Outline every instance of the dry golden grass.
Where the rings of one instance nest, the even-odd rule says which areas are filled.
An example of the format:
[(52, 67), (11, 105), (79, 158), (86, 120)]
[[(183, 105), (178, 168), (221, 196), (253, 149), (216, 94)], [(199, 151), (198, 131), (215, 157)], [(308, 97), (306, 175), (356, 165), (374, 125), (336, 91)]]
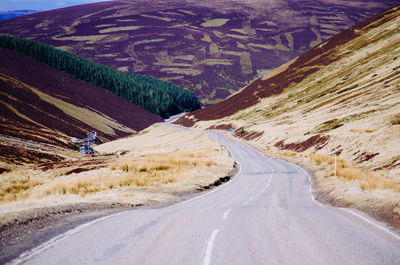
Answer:
[(163, 72), (179, 74), (190, 75), (194, 76), (202, 74), (202, 72), (201, 70), (186, 68), (162, 68), (161, 71)]
[[(395, 191), (400, 193), (400, 181), (397, 179), (384, 177), (384, 173), (380, 174), (356, 167), (354, 163), (346, 161), (342, 158), (338, 157), (337, 160), (337, 178), (347, 181), (356, 181), (359, 185), (362, 190), (368, 191), (380, 189), (387, 189)], [(328, 176), (334, 176), (334, 157), (332, 156), (312, 153), (308, 155), (309, 160), (319, 166), (330, 166), (331, 170)]]
[(216, 164), (208, 158), (205, 153), (179, 152), (168, 153), (143, 155), (138, 158), (110, 165), (110, 169), (115, 170), (120, 170), (129, 173), (128, 179), (123, 179), (123, 182), (129, 181), (130, 185), (141, 186), (159, 186), (164, 184), (177, 182), (191, 179), (195, 171), (207, 169)]
[(32, 198), (42, 198), (53, 195), (61, 195), (70, 194), (82, 196), (123, 187), (159, 187), (166, 184), (191, 180), (195, 178), (198, 171), (209, 171), (216, 163), (209, 159), (206, 152), (169, 152), (143, 155), (126, 158), (124, 161), (118, 161), (109, 165), (109, 171), (116, 171), (111, 174), (84, 174), (60, 175), (57, 170), (44, 177), (39, 174), (32, 174), (27, 170), (16, 171), (11, 174), (7, 174), (1, 178), (0, 199), (0, 203), (17, 201)]
[[(394, 17), (376, 28), (364, 29), (365, 33), (343, 45), (336, 47), (328, 53), (330, 58), (340, 59), (322, 67), (300, 82), (289, 84), (281, 94), (261, 99), (255, 105), (218, 120), (196, 122), (196, 128), (206, 128), (218, 124), (229, 124), (236, 128), (244, 127), (248, 130), (265, 132), (260, 138), (251, 142), (260, 149), (268, 148), (266, 154), (300, 164), (309, 169), (314, 175), (318, 192), (338, 200), (343, 200), (354, 205), (363, 205), (367, 207), (384, 205), (388, 208), (400, 200), (400, 168), (397, 164), (400, 117), (400, 107), (398, 103), (400, 96), (398, 72), (399, 66), (400, 36), (398, 26), (400, 16), (397, 11)], [(281, 151), (274, 145), (282, 139), (286, 144), (304, 142), (311, 138), (316, 131), (330, 138), (324, 146), (311, 146), (305, 151), (319, 153), (307, 155), (303, 153), (292, 154)], [(342, 152), (338, 161), (338, 178), (333, 178), (334, 157), (328, 155), (338, 151)], [(273, 77), (287, 69), (295, 60), (264, 76), (263, 80)], [(312, 62), (316, 62), (322, 57), (316, 57), (298, 72), (309, 71)], [(275, 45), (258, 46), (253, 44), (247, 45), (254, 48), (269, 48)], [(363, 158), (371, 155), (375, 155), (369, 159)], [(276, 45), (280, 44), (277, 39)]]
[(100, 30), (99, 29), (99, 33), (109, 33), (121, 31), (127, 31), (136, 30), (144, 27), (142, 26), (126, 26), (124, 27), (116, 27), (108, 28)]
[(228, 22), (230, 20), (228, 19), (212, 19), (210, 20), (209, 20), (201, 24), (202, 27), (218, 27), (222, 26)]
[[(29, 167), (24, 166), (13, 168), (0, 164), (6, 170), (0, 177), (0, 219), (13, 213), (38, 207), (46, 207), (64, 204), (107, 202), (113, 202), (133, 204), (149, 204), (155, 202), (171, 202), (179, 199), (179, 194), (197, 191), (223, 177), (232, 169), (233, 161), (225, 150), (220, 154), (219, 145), (210, 139), (210, 137), (200, 132), (193, 132), (179, 131), (160, 125), (154, 125), (144, 131), (131, 136), (98, 146), (98, 151), (116, 155), (100, 157), (98, 163), (88, 164), (85, 159), (82, 164), (76, 163), (43, 171)], [(90, 170), (97, 165), (101, 166)]]
[(0, 203), (14, 201), (24, 199), (28, 197), (31, 190), (38, 186), (44, 183), (40, 180), (31, 178), (26, 171), (19, 170), (15, 170), (15, 171), (12, 175), (6, 174), (2, 174), (0, 181)]
[(372, 133), (377, 131), (377, 129), (373, 128), (375, 129), (351, 129), (350, 132), (357, 133)]
[(285, 156), (296, 156), (297, 153), (293, 151), (283, 151), (281, 154)]
[(398, 114), (393, 115), (391, 120), (391, 124), (394, 125), (400, 125), (400, 113), (396, 113)]

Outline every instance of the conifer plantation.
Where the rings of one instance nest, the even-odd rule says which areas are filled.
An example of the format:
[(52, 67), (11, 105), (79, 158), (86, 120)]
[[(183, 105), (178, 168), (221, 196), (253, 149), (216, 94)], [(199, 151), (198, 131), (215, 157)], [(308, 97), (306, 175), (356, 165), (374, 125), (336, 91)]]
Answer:
[(56, 69), (67, 73), (81, 80), (91, 84), (108, 90), (122, 97), (143, 108), (164, 118), (183, 112), (189, 112), (200, 108), (200, 102), (193, 93), (180, 87), (151, 77), (130, 73), (125, 73), (119, 72), (111, 68), (86, 59), (82, 57), (55, 48), (39, 42), (10, 36), (0, 36), (0, 47), (5, 49), (17, 51), (31, 57)]

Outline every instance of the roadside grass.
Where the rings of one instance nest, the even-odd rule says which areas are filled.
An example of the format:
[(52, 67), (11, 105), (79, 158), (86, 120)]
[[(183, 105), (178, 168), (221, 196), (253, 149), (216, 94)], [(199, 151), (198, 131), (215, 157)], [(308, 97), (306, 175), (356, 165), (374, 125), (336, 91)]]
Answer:
[[(204, 151), (194, 152), (175, 152), (159, 153), (128, 157), (122, 161), (112, 163), (103, 171), (84, 172), (83, 174), (72, 174), (68, 175), (60, 174), (60, 169), (54, 170), (45, 174), (41, 172), (35, 172), (31, 170), (17, 170), (3, 174), (0, 180), (0, 203), (12, 202), (32, 198), (41, 199), (48, 196), (57, 195), (65, 195), (69, 194), (76, 195), (83, 197), (87, 195), (105, 191), (122, 189), (125, 187), (144, 188), (159, 187), (168, 184), (189, 181), (195, 179), (198, 172), (211, 171), (217, 164), (209, 158), (208, 153), (217, 151), (208, 149), (209, 152)], [(69, 171), (63, 167), (62, 172)]]
[(195, 153), (189, 152), (172, 152), (167, 153), (143, 155), (135, 159), (110, 165), (110, 170), (119, 170), (128, 173), (127, 178), (122, 183), (139, 187), (146, 186), (158, 186), (169, 183), (173, 183), (190, 179), (194, 172), (194, 171), (207, 169), (216, 164), (208, 158), (206, 153), (202, 152)]
[[(356, 181), (362, 190), (367, 191), (382, 189), (387, 189), (392, 190), (396, 192), (400, 192), (400, 181), (397, 179), (389, 178), (385, 177), (385, 172), (380, 173), (374, 172), (356, 167), (352, 162), (349, 162), (339, 157), (337, 160), (337, 177), (342, 180), (349, 181)], [(332, 156), (312, 153), (308, 155), (309, 160), (319, 166), (324, 167), (330, 167), (330, 173), (326, 177), (330, 177), (334, 176), (334, 157)]]
[(400, 113), (396, 113), (398, 114), (393, 115), (390, 122), (392, 126), (393, 125), (400, 125)]
[(43, 184), (42, 180), (31, 178), (27, 172), (22, 170), (16, 170), (9, 174), (2, 174), (0, 181), (0, 203), (14, 201), (24, 199), (29, 196), (29, 191), (33, 190), (35, 187)]
[(296, 156), (297, 152), (291, 151), (285, 151), (281, 153), (282, 155), (287, 156)]

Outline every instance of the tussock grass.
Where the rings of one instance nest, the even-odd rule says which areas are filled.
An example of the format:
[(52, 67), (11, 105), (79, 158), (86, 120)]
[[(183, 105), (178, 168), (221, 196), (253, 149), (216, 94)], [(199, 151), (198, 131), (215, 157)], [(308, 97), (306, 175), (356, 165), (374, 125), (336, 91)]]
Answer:
[(178, 182), (190, 178), (191, 173), (196, 170), (206, 169), (216, 164), (207, 158), (205, 153), (172, 152), (172, 153), (142, 155), (137, 159), (112, 165), (109, 167), (113, 170), (119, 170), (128, 173), (129, 185), (142, 186), (159, 186), (164, 184)]
[(83, 196), (109, 190), (118, 189), (126, 187), (159, 187), (167, 184), (187, 181), (195, 179), (198, 171), (212, 171), (212, 167), (217, 164), (208, 158), (207, 152), (175, 152), (151, 154), (131, 157), (127, 158), (123, 161), (110, 164), (108, 168), (101, 173), (86, 172), (82, 174), (60, 175), (58, 171), (44, 177), (39, 174), (32, 174), (28, 171), (15, 171), (0, 178), (0, 203), (16, 201), (31, 198), (42, 198), (53, 195), (64, 195), (69, 194)]
[(27, 198), (29, 195), (29, 191), (30, 191), (37, 186), (43, 184), (42, 180), (35, 179), (30, 177), (26, 172), (17, 170), (13, 175), (5, 175), (1, 177), (0, 194), (0, 202), (15, 201), (21, 199)]
[(351, 129), (350, 132), (357, 133), (373, 133), (377, 131), (377, 129), (375, 128), (371, 128), (373, 129)]
[(394, 115), (393, 116), (390, 123), (393, 125), (400, 125), (400, 113), (398, 113)]
[[(396, 179), (387, 178), (382, 174), (380, 174), (356, 167), (353, 163), (347, 161), (342, 158), (338, 157), (337, 160), (337, 178), (347, 181), (353, 181), (357, 182), (362, 190), (368, 191), (380, 189), (387, 189), (397, 191), (395, 192), (400, 192), (400, 181)], [(334, 176), (334, 157), (321, 154), (316, 154), (312, 153), (308, 155), (309, 160), (320, 166), (327, 166), (331, 167), (331, 173), (326, 177)]]
[(298, 154), (294, 151), (285, 151), (281, 153), (282, 155), (287, 156), (295, 156)]

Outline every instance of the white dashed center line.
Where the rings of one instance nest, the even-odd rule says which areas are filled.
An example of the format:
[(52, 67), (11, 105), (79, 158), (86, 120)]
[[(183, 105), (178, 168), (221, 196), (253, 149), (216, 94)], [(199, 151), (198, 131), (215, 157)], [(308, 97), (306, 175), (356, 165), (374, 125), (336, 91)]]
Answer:
[(214, 245), (215, 239), (219, 231), (218, 229), (215, 229), (212, 233), (208, 242), (204, 259), (203, 264), (203, 265), (207, 265), (211, 264), (211, 260), (212, 252)]
[(226, 210), (223, 216), (223, 219), (227, 219), (228, 216), (231, 210), (232, 209), (228, 209), (227, 212)]

